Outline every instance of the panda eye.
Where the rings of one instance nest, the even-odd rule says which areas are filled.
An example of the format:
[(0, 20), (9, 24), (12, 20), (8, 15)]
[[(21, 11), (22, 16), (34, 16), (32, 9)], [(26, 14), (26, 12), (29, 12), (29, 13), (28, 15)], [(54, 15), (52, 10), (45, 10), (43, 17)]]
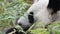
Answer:
[(23, 24), (18, 24), (21, 25)]

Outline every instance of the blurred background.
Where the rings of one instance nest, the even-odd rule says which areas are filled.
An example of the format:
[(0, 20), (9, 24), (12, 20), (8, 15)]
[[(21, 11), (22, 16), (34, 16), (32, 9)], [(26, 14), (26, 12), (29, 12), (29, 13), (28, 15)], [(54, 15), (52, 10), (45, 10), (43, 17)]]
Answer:
[(6, 28), (14, 27), (12, 26), (16, 25), (17, 20), (21, 17), (19, 16), (21, 16), (26, 12), (29, 7), (29, 5), (30, 7), (33, 2), (33, 0), (0, 0), (0, 31), (4, 31)]

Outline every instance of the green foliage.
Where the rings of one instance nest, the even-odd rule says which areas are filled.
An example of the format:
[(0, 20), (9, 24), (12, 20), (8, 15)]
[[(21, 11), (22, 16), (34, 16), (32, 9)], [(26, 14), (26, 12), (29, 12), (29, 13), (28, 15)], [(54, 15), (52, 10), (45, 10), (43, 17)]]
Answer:
[[(10, 23), (13, 22), (15, 19), (20, 18), (20, 16), (24, 15), (25, 12), (26, 12), (26, 8), (28, 6), (28, 4), (22, 0), (20, 1), (20, 0), (17, 1), (17, 0), (12, 1), (11, 3), (8, 2), (6, 1), (6, 2), (2, 1), (0, 2), (0, 28), (2, 28), (2, 29), (6, 27), (10, 27)], [(4, 27), (2, 28), (2, 27)], [(21, 3), (20, 3), (21, 2)]]
[(21, 26), (17, 25), (14, 27), (17, 28), (17, 29), (22, 31), (23, 29)]
[(25, 0), (18, 0), (19, 3), (21, 3)]
[(26, 33), (21, 26), (17, 25), (14, 27), (17, 28), (19, 31), (20, 32)]
[[(47, 29), (43, 28), (45, 27), (41, 28), (39, 27), (44, 25), (41, 23), (43, 22), (39, 22), (36, 24), (35, 22), (26, 32), (26, 33), (31, 34), (50, 34), (49, 30), (48, 32)], [(37, 27), (39, 28), (34, 28)]]
[(48, 33), (47, 29), (42, 28), (38, 28), (38, 29), (28, 31), (31, 33), (29, 34), (49, 34), (49, 31)]
[(54, 22), (50, 25), (48, 27), (49, 31), (53, 33), (54, 34), (60, 34), (60, 21), (55, 21), (57, 22)]
[(4, 34), (4, 32), (2, 31), (0, 31), (0, 34)]
[(2, 0), (0, 0), (1, 3)]

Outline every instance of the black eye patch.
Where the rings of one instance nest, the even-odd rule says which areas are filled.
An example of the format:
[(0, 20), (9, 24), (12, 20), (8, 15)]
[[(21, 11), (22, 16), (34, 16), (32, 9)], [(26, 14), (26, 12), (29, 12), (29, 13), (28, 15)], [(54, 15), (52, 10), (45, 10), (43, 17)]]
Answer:
[(35, 23), (34, 22), (34, 19), (33, 12), (30, 12), (29, 16), (28, 14), (28, 19), (31, 24)]

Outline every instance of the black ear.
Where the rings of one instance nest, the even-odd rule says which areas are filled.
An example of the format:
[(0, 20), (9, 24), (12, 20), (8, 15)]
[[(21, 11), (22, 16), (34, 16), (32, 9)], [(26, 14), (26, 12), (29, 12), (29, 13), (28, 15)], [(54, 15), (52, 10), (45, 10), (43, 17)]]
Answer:
[(29, 16), (28, 14), (28, 19), (31, 24), (35, 23), (34, 22), (34, 18), (33, 14), (34, 16), (33, 12), (30, 12)]
[(58, 10), (60, 10), (60, 0), (49, 0), (48, 8), (54, 9), (53, 10), (53, 12), (51, 14), (57, 13)]

